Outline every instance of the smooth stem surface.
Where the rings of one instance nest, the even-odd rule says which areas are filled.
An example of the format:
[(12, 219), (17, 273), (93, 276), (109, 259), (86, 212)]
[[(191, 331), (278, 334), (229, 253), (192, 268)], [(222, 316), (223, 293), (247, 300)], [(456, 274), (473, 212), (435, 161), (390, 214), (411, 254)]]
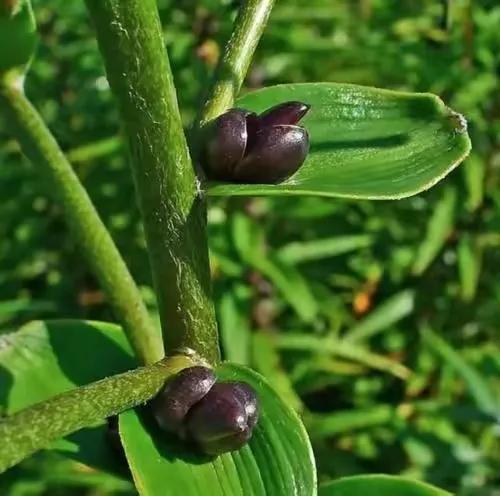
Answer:
[(232, 106), (239, 92), (245, 78), (255, 50), (262, 35), (274, 4), (274, 0), (244, 0), (235, 21), (235, 28), (227, 45), (223, 56), (220, 61), (216, 70), (214, 82), (203, 110), (200, 126), (215, 118)]
[(170, 65), (165, 48), (155, 0), (85, 0), (96, 28), (99, 46), (103, 56), (111, 88), (117, 99), (130, 151), (137, 193), (142, 214), (161, 319), (166, 352), (171, 353), (179, 347), (190, 347), (213, 364), (219, 360), (218, 336), (214, 309), (211, 297), (211, 285), (208, 258), (205, 205), (197, 193), (196, 179), (182, 127)]
[(110, 416), (114, 415), (145, 402), (155, 396), (168, 378), (184, 368), (195, 364), (191, 358), (179, 355), (162, 361), (155, 364), (111, 377), (67, 392), (22, 410), (0, 421), (0, 474), (38, 450), (48, 447), (51, 441), (70, 434), (85, 427), (92, 426)]
[(13, 80), (0, 82), (0, 113), (5, 119), (9, 129), (20, 143), (23, 152), (44, 175), (62, 207), (67, 223), (79, 245), (82, 254), (87, 260), (100, 283), (112, 307), (117, 318), (123, 327), (139, 360), (146, 364), (154, 363), (163, 356), (161, 340), (144, 304), (139, 291), (105, 226), (102, 222), (87, 193), (37, 111), (26, 98), (21, 88)]

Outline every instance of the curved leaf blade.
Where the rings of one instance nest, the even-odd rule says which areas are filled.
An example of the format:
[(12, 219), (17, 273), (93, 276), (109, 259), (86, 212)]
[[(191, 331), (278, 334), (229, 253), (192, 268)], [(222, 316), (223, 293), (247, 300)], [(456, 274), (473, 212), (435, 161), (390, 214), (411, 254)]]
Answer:
[(243, 195), (317, 195), (335, 197), (374, 199), (398, 199), (416, 194), (431, 187), (457, 166), (469, 154), (470, 144), (464, 117), (450, 110), (436, 95), (398, 92), (354, 85), (333, 83), (306, 83), (274, 86), (246, 94), (238, 100), (237, 105), (258, 112), (287, 100), (298, 100), (311, 104), (312, 109), (302, 122), (309, 132), (311, 145), (309, 156), (299, 171), (286, 181), (276, 185), (262, 185), (219, 183), (209, 183), (207, 193), (216, 196)]
[[(104, 422), (106, 418), (112, 417), (133, 407), (143, 404), (153, 398), (163, 386), (166, 380), (193, 363), (186, 355), (175, 355), (152, 365), (137, 368), (121, 374), (117, 374), (81, 387), (73, 389), (31, 406), (0, 420), (0, 474), (32, 454), (48, 447), (56, 440)], [(110, 439), (108, 448), (112, 448)]]
[(120, 433), (130, 467), (140, 496), (165, 496), (181, 494), (188, 496), (206, 495), (208, 490), (212, 496), (232, 494), (230, 496), (263, 495), (303, 496), (316, 494), (315, 467), (311, 447), (302, 423), (292, 409), (281, 400), (264, 379), (254, 372), (241, 366), (225, 363), (218, 368), (218, 375), (221, 380), (240, 380), (251, 384), (258, 392), (261, 409), (261, 416), (250, 443), (241, 449), (212, 459), (191, 453), (173, 439), (168, 439), (156, 427), (146, 412), (128, 411), (120, 416)]
[[(129, 370), (137, 365), (125, 335), (119, 326), (110, 323), (73, 320), (56, 320), (52, 321), (34, 321), (22, 327), (18, 331), (0, 336), (0, 413), (11, 415), (25, 408), (60, 394), (111, 375)], [(54, 450), (88, 465), (114, 471), (119, 469), (113, 461), (114, 455), (109, 446), (104, 425), (100, 424), (92, 428), (84, 429), (65, 438), (57, 440), (52, 446)]]
[(16, 332), (0, 336), (0, 405), (7, 415), (79, 386), (93, 382), (113, 374), (127, 371), (137, 365), (124, 334), (119, 326), (102, 322), (95, 322), (75, 320), (56, 320), (52, 321), (34, 321), (22, 327)]
[(365, 475), (342, 478), (335, 481), (323, 484), (320, 488), (319, 492), (319, 496), (359, 496), (365, 494), (372, 496), (451, 496), (451, 493), (442, 490), (421, 482), (403, 478), (400, 476), (378, 475)]
[(490, 387), (487, 381), (480, 372), (475, 367), (468, 363), (466, 359), (445, 340), (437, 334), (425, 323), (422, 327), (421, 332), (424, 342), (433, 352), (443, 360), (443, 363), (461, 377), (466, 385), (470, 395), (474, 400), (478, 408), (487, 413), (499, 418), (499, 407), (495, 393)]

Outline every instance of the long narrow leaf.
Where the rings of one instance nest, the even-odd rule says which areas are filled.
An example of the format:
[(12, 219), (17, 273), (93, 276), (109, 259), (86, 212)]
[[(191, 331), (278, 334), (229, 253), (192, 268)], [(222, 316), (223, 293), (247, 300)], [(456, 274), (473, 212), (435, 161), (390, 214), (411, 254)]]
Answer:
[(382, 371), (393, 375), (404, 380), (410, 376), (411, 372), (407, 367), (395, 361), (381, 355), (372, 352), (361, 346), (342, 341), (329, 338), (323, 338), (302, 334), (289, 333), (275, 337), (277, 346), (283, 349), (308, 351), (320, 354), (329, 354), (358, 362), (370, 368)]
[(425, 342), (437, 355), (441, 357), (448, 366), (458, 375), (462, 378), (467, 386), (470, 395), (475, 401), (478, 407), (484, 411), (499, 416), (498, 402), (486, 382), (478, 371), (472, 366), (465, 361), (461, 354), (456, 351), (443, 339), (435, 333), (428, 327), (422, 328), (422, 335)]
[(428, 222), (426, 234), (418, 249), (412, 270), (413, 274), (418, 275), (422, 274), (434, 260), (443, 247), (450, 233), (454, 223), (455, 208), (457, 196), (456, 191), (451, 188), (447, 188), (442, 197), (436, 205), (435, 209)]
[(277, 251), (277, 255), (283, 260), (291, 264), (300, 263), (327, 258), (343, 254), (370, 246), (373, 242), (373, 238), (368, 235), (354, 235), (352, 236), (339, 236), (323, 239), (317, 239), (309, 241), (295, 242), (290, 243), (284, 246)]
[(405, 290), (391, 297), (385, 301), (366, 317), (353, 327), (345, 334), (344, 339), (350, 342), (361, 341), (370, 337), (377, 333), (388, 329), (393, 324), (407, 316), (413, 312), (415, 295), (414, 291), (409, 290)]
[(421, 482), (400, 477), (378, 474), (372, 475), (365, 475), (342, 478), (322, 485), (319, 492), (319, 496), (358, 496), (362, 495), (377, 496), (452, 496), (450, 493)]

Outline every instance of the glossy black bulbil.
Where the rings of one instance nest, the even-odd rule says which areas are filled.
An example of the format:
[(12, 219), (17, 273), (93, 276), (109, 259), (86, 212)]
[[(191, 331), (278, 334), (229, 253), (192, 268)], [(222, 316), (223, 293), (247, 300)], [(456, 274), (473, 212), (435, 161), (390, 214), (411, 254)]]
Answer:
[(215, 455), (241, 448), (250, 438), (258, 419), (258, 404), (255, 391), (247, 384), (239, 382), (217, 382), (212, 369), (197, 366), (185, 369), (171, 379), (153, 401), (153, 413), (161, 428), (182, 438), (193, 442), (206, 454)]
[(297, 124), (311, 107), (305, 103), (290, 101), (275, 106), (258, 115), (243, 109), (231, 109), (217, 118), (211, 125), (204, 157), (204, 167), (208, 178), (230, 182), (270, 184), (281, 182), (296, 172), (303, 163), (309, 150), (309, 137), (306, 129)]

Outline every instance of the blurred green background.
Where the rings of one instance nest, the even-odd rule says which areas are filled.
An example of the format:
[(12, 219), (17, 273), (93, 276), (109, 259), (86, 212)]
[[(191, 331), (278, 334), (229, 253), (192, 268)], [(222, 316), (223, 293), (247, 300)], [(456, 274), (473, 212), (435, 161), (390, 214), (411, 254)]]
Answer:
[[(500, 85), (500, 6), (497, 0), (420, 0), (282, 0), (277, 3), (247, 79), (245, 90), (285, 82), (318, 81), (349, 82), (401, 90), (434, 92), (467, 117), (474, 150), (469, 160), (429, 192), (398, 202), (349, 201), (315, 198), (261, 198), (210, 200), (209, 227), (215, 297), (225, 358), (249, 364), (266, 376), (302, 414), (312, 438), (320, 480), (367, 472), (397, 473), (423, 479), (464, 496), (500, 496), (500, 347), (498, 336), (500, 317)], [(42, 41), (26, 83), (26, 90), (71, 159), (139, 284), (152, 312), (156, 313), (143, 235), (126, 158), (119, 139), (119, 122), (83, 2), (34, 0)], [(0, 332), (11, 332), (29, 319), (63, 317), (114, 320), (103, 296), (69, 235), (58, 208), (33, 165), (21, 157), (5, 126), (0, 131)], [(158, 0), (184, 121), (189, 127), (230, 28), (239, 2), (216, 0)], [(135, 494), (130, 483), (42, 452), (0, 478), (0, 494), (9, 496), (58, 495), (110, 496)]]

